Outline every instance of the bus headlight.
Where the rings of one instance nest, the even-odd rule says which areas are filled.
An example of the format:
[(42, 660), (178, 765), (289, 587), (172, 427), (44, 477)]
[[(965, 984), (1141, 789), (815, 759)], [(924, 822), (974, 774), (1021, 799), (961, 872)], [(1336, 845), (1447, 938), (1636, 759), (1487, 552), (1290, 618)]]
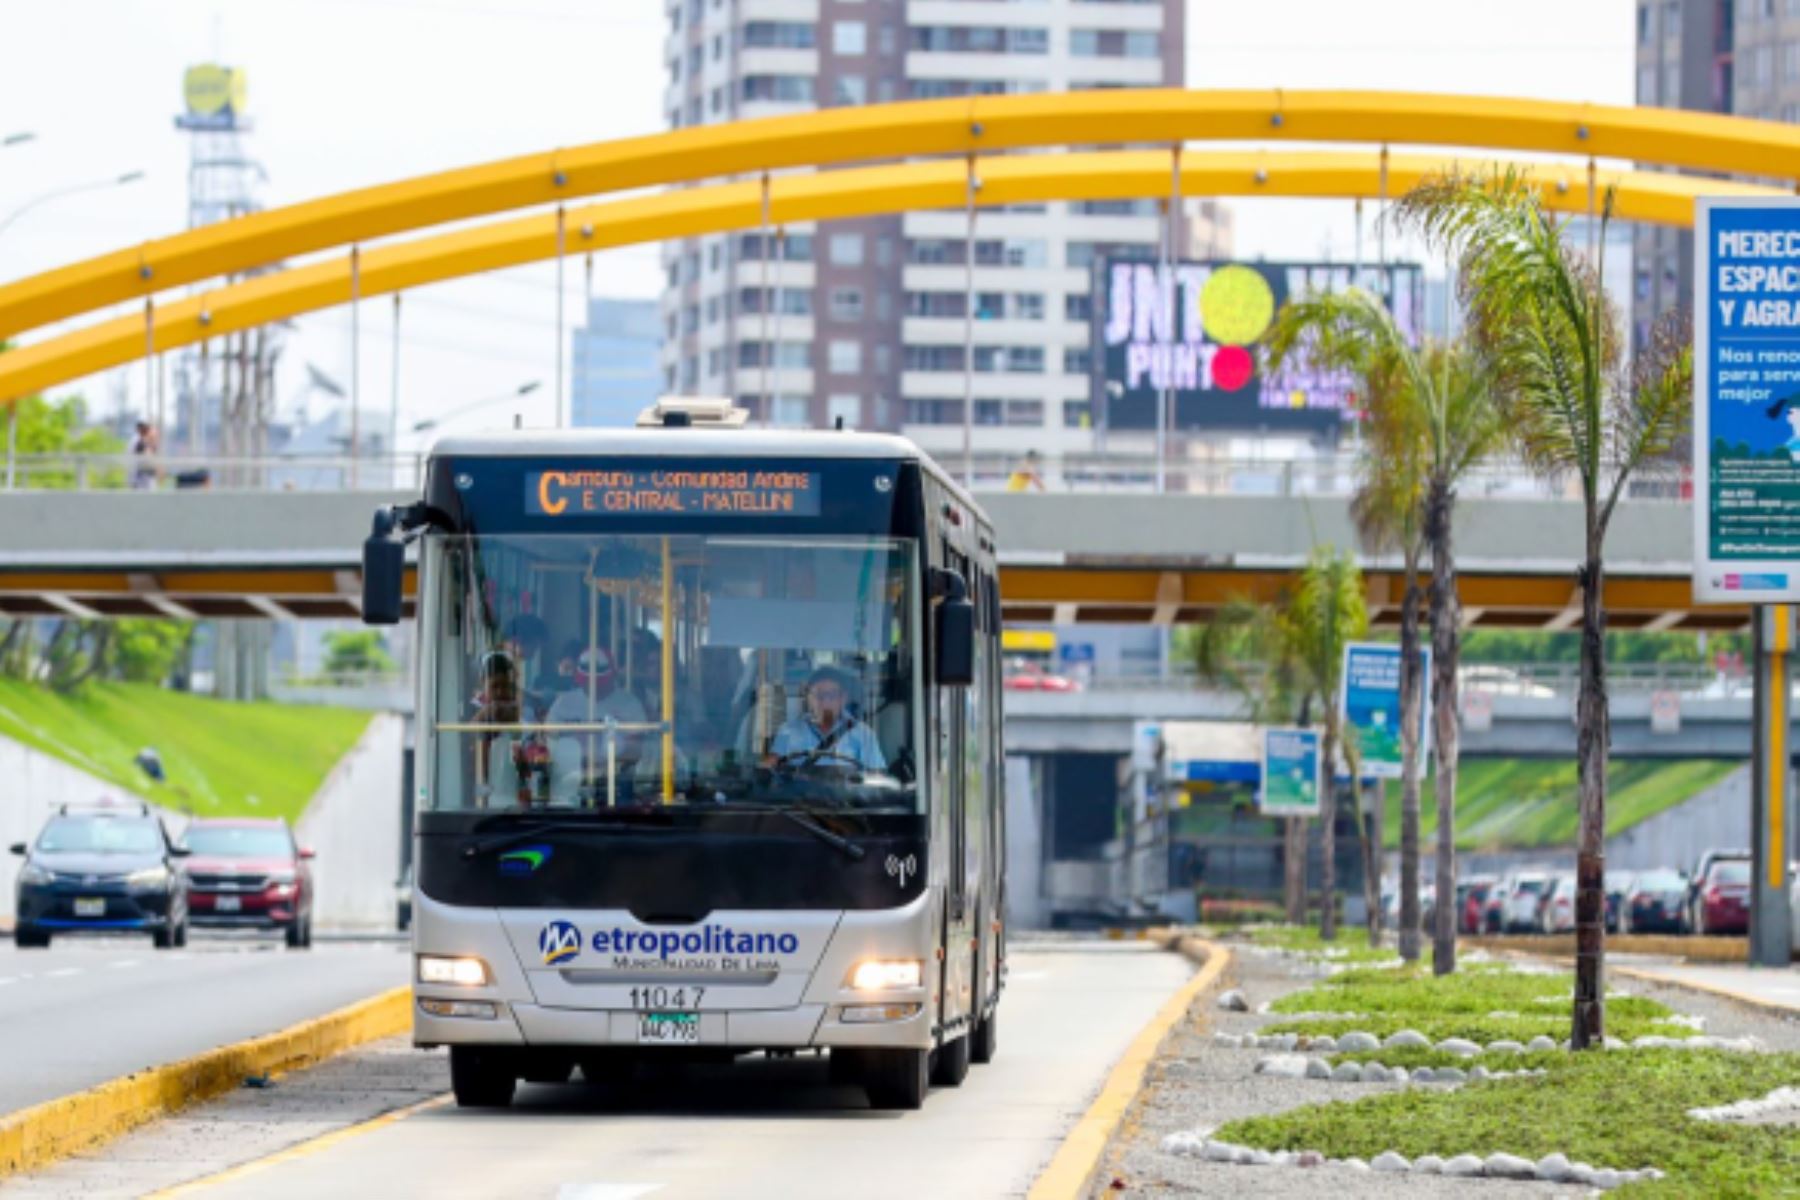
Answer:
[(857, 965), (851, 976), (850, 985), (853, 989), (861, 991), (876, 991), (915, 988), (921, 986), (923, 972), (921, 960), (868, 960)]
[(479, 958), (420, 955), (418, 959), (418, 979), (420, 983), (465, 986), (485, 986), (491, 981), (485, 962)]

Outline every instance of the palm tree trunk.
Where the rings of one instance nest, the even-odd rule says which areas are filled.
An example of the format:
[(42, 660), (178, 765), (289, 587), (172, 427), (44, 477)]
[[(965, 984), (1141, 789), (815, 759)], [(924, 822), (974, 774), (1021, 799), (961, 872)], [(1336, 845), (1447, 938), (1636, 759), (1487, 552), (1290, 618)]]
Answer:
[(1602, 531), (1590, 528), (1587, 557), (1582, 572), (1582, 630), (1580, 648), (1580, 684), (1577, 715), (1577, 749), (1580, 809), (1577, 860), (1576, 925), (1576, 969), (1571, 1040), (1576, 1051), (1604, 1044), (1604, 860), (1606, 769), (1610, 741), (1609, 712), (1605, 685)]
[(1336, 885), (1335, 842), (1336, 791), (1335, 768), (1339, 730), (1334, 696), (1327, 710), (1321, 752), (1323, 782), (1320, 789), (1320, 808), (1322, 863), (1320, 883), (1320, 938), (1325, 941), (1333, 941), (1336, 935), (1335, 889)]
[(1288, 817), (1284, 821), (1284, 899), (1288, 924), (1299, 925), (1305, 922), (1305, 871), (1307, 847), (1306, 820), (1300, 817)]
[(1440, 976), (1455, 970), (1455, 804), (1459, 730), (1456, 670), (1459, 644), (1460, 606), (1456, 591), (1451, 522), (1454, 494), (1447, 479), (1433, 478), (1428, 495), (1425, 528), (1432, 555), (1431, 628), (1433, 643), (1433, 745), (1437, 813), (1436, 902), (1434, 914), (1433, 971)]
[(1406, 553), (1400, 637), (1401, 660), (1400, 705), (1402, 761), (1401, 853), (1398, 946), (1403, 961), (1416, 961), (1421, 953), (1420, 859), (1421, 791), (1419, 775), (1419, 720), (1423, 690), (1419, 613), (1418, 550), (1409, 546)]

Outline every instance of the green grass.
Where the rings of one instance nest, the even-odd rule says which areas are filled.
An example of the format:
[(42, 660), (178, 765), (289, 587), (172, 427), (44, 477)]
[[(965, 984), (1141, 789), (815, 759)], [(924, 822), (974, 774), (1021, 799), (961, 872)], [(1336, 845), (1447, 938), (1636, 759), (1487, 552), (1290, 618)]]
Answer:
[[(1341, 1035), (1359, 1029), (1383, 1038), (1402, 1029), (1413, 1029), (1435, 1041), (1454, 1036), (1482, 1043), (1511, 1038), (1522, 1043), (1542, 1034), (1560, 1042), (1569, 1036), (1571, 973), (1520, 973), (1500, 964), (1469, 964), (1452, 975), (1437, 977), (1419, 963), (1400, 968), (1346, 970), (1308, 989), (1284, 995), (1270, 1006), (1273, 1013), (1359, 1014), (1342, 1017), (1309, 1017), (1272, 1024), (1263, 1032)], [(1688, 1026), (1661, 1023), (1674, 1013), (1667, 1006), (1645, 997), (1619, 996), (1607, 1001), (1608, 1035), (1629, 1040), (1652, 1033), (1680, 1039), (1696, 1035)], [(1399, 1061), (1387, 1065), (1414, 1065)]]
[[(1578, 828), (1576, 766), (1572, 760), (1464, 759), (1460, 763), (1457, 784), (1457, 846), (1461, 849), (1524, 848), (1572, 845)], [(1671, 761), (1625, 760), (1610, 764), (1607, 821), (1608, 834), (1620, 832), (1715, 785), (1743, 764), (1732, 760), (1696, 759)], [(1400, 788), (1396, 782), (1387, 785), (1384, 842), (1390, 850), (1398, 845), (1400, 825)], [(1422, 838), (1428, 842), (1435, 836), (1436, 818), (1429, 775), (1422, 791)]]
[(1360, 928), (1340, 928), (1337, 941), (1324, 942), (1314, 926), (1262, 925), (1248, 929), (1250, 939), (1256, 944), (1278, 948), (1309, 957), (1326, 958), (1334, 962), (1357, 964), (1398, 961), (1397, 952), (1390, 948), (1372, 948), (1368, 946), (1365, 932)]
[(1389, 1149), (1406, 1156), (1509, 1153), (1533, 1161), (1551, 1153), (1565, 1153), (1573, 1160), (1624, 1170), (1654, 1166), (1669, 1173), (1665, 1180), (1631, 1185), (1632, 1194), (1723, 1197), (1800, 1195), (1800, 1136), (1791, 1128), (1699, 1122), (1686, 1117), (1687, 1110), (1757, 1097), (1800, 1078), (1800, 1055), (1735, 1054), (1711, 1051), (1634, 1051), (1555, 1056), (1546, 1077), (1497, 1080), (1449, 1092), (1411, 1089), (1353, 1101), (1324, 1104), (1228, 1123), (1215, 1134), (1223, 1141), (1271, 1150), (1320, 1150), (1330, 1156), (1370, 1158)]
[[(0, 736), (12, 738), (166, 807), (207, 816), (278, 816), (297, 819), (328, 773), (368, 727), (369, 713), (334, 708), (227, 702), (142, 685), (120, 684), (93, 685), (74, 695), (63, 695), (15, 680), (0, 679)], [(154, 784), (131, 760), (144, 747), (155, 747), (163, 762), (168, 781)]]

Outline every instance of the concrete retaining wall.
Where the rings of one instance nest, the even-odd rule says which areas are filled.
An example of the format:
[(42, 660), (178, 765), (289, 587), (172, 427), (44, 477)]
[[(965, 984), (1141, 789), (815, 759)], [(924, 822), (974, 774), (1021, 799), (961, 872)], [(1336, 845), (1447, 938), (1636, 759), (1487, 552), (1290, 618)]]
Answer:
[(1606, 848), (1607, 867), (1611, 870), (1640, 870), (1662, 867), (1689, 870), (1703, 850), (1710, 848), (1748, 848), (1751, 844), (1751, 768), (1747, 763), (1707, 790), (1626, 830), (1608, 840)]
[(376, 715), (362, 737), (330, 773), (302, 816), (296, 831), (299, 842), (317, 852), (312, 866), (316, 889), (314, 920), (317, 928), (392, 928), (395, 920), (394, 883), (400, 871), (403, 835), (401, 820), (404, 722), (398, 715)]

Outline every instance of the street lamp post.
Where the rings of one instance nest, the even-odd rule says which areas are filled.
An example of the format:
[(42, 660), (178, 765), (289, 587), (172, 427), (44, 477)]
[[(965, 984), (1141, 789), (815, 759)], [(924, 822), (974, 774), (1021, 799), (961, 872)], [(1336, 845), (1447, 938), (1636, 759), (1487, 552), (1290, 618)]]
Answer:
[(541, 387), (541, 381), (533, 380), (521, 384), (511, 391), (485, 398), (459, 407), (444, 414), (415, 423), (410, 431), (416, 434), (430, 431), (453, 419), (487, 406), (531, 394)]
[(28, 212), (50, 201), (78, 193), (126, 185), (140, 181), (146, 176), (142, 170), (135, 170), (114, 177), (69, 186), (51, 191), (35, 197), (16, 208), (0, 220), (0, 232), (4, 232), (7, 228)]

